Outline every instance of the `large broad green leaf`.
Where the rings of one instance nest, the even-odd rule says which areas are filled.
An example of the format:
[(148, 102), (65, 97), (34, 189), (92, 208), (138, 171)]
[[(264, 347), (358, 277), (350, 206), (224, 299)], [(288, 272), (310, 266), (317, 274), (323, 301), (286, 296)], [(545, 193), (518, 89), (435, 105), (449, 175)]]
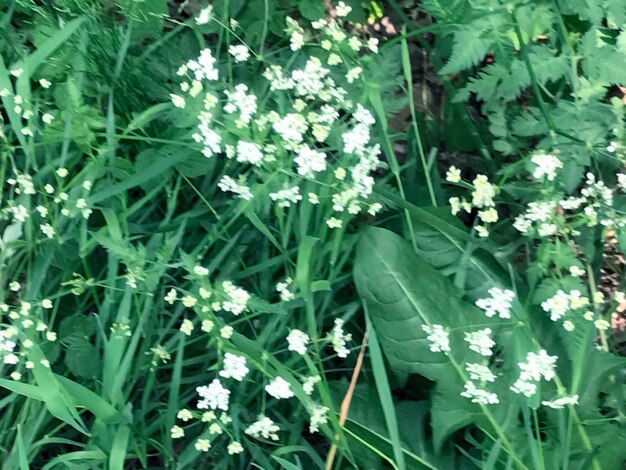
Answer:
[[(465, 298), (472, 301), (487, 297), (487, 291), (495, 286), (505, 289), (510, 288), (510, 276), (491, 254), (484, 250), (458, 238), (450, 233), (416, 221), (414, 227), (418, 252), (429, 264), (448, 277), (454, 282), (456, 286), (464, 290)], [(456, 218), (451, 217), (447, 207), (444, 214), (441, 210), (429, 210), (429, 212), (445, 221), (462, 229), (461, 225)]]
[[(463, 367), (466, 362), (474, 362), (482, 360), (466, 347), (464, 341), (464, 332), (477, 329), (485, 324), (485, 318), (479, 310), (460, 298), (458, 289), (444, 276), (418, 255), (398, 236), (386, 230), (368, 227), (363, 233), (358, 247), (355, 269), (356, 285), (370, 316), (383, 350), (392, 370), (399, 373), (417, 373), (437, 383), (432, 394), (432, 425), (436, 450), (440, 449), (447, 437), (457, 430), (470, 424), (476, 424), (484, 429), (490, 429), (495, 419), (503, 429), (514, 430), (516, 426), (514, 412), (515, 407), (501, 405), (489, 405), (488, 412), (460, 395), (464, 388)], [(450, 332), (450, 344), (455, 346), (450, 353), (432, 352), (423, 325), (440, 324)], [(505, 394), (512, 377), (507, 369), (503, 367), (501, 376), (494, 386), (493, 392)]]
[(362, 235), (358, 246), (355, 270), (355, 279), (359, 293), (367, 305), (372, 321), (392, 370), (420, 374), (434, 381), (441, 379), (450, 380), (452, 376), (457, 376), (446, 354), (433, 354), (422, 326), (436, 324), (456, 327), (451, 334), (451, 344), (463, 339), (462, 332), (472, 323), (484, 322), (484, 317), (478, 309), (461, 300), (457, 290), (449, 280), (432, 267), (422, 258), (416, 255), (400, 237), (386, 230), (369, 227)]

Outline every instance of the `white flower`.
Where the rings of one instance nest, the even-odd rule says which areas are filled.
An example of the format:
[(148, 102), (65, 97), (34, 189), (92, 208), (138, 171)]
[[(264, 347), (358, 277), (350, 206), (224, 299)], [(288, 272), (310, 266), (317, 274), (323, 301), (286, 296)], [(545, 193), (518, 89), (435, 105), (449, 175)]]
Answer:
[(513, 291), (509, 290), (504, 290), (493, 286), (488, 292), (491, 297), (490, 298), (480, 299), (476, 301), (476, 305), (483, 310), (484, 310), (487, 317), (492, 317), (496, 315), (503, 319), (510, 319), (511, 317), (510, 311), (515, 295)]
[(465, 340), (470, 344), (469, 349), (478, 353), (485, 357), (489, 357), (493, 355), (492, 349), (495, 345), (495, 342), (489, 336), (492, 332), (492, 330), (488, 328), (469, 333), (465, 333)]
[(211, 408), (212, 410), (219, 409), (227, 411), (229, 407), (229, 403), (230, 391), (223, 387), (219, 379), (215, 379), (207, 386), (196, 387), (196, 391), (202, 398), (197, 405), (197, 409), (204, 409)]
[(344, 321), (341, 319), (335, 319), (334, 326), (329, 334), (329, 338), (333, 348), (339, 357), (344, 358), (348, 355), (350, 351), (346, 348), (347, 341), (349, 341), (353, 338), (351, 334), (345, 334), (343, 330)]
[(232, 192), (237, 195), (241, 198), (245, 200), (249, 200), (253, 198), (252, 192), (248, 186), (241, 184), (237, 183), (234, 179), (227, 175), (224, 175), (218, 184), (218, 186), (222, 191), (227, 192)]
[(536, 383), (524, 380), (520, 378), (509, 388), (515, 393), (525, 395), (526, 397), (530, 397), (534, 395), (537, 391), (537, 387)]
[(542, 401), (542, 405), (555, 409), (561, 409), (569, 405), (577, 405), (579, 397), (578, 395), (575, 395), (567, 397), (569, 396), (559, 398), (553, 401)]
[(554, 296), (541, 303), (541, 307), (545, 312), (550, 313), (550, 318), (552, 321), (556, 321), (562, 317), (568, 311), (570, 306), (569, 297), (563, 290), (559, 290)]
[(478, 215), (483, 222), (486, 223), (493, 223), (497, 222), (499, 218), (497, 210), (492, 207), (484, 211), (480, 211), (479, 210)]
[(232, 313), (234, 315), (238, 315), (245, 311), (247, 307), (247, 303), (250, 298), (250, 294), (242, 288), (235, 286), (231, 281), (224, 281), (221, 285), (229, 299), (222, 303), (222, 310)]
[(300, 149), (294, 161), (297, 166), (297, 171), (299, 175), (305, 176), (311, 178), (315, 173), (324, 171), (326, 168), (326, 154), (322, 152), (310, 149), (307, 145), (303, 145)]
[(291, 113), (278, 120), (273, 124), (273, 128), (287, 143), (292, 145), (301, 143), (303, 139), (303, 135), (306, 131), (308, 127), (305, 117), (300, 114)]
[(610, 328), (610, 324), (607, 320), (603, 319), (598, 319), (594, 322), (594, 326), (599, 330), (604, 331)]
[(45, 89), (48, 89), (52, 84), (51, 82), (44, 78), (43, 78), (39, 80), (40, 85)]
[(175, 107), (180, 108), (182, 109), (186, 107), (186, 102), (184, 98), (179, 95), (174, 94), (170, 94), (170, 97), (172, 102)]
[(200, 81), (204, 79), (213, 81), (218, 79), (218, 70), (215, 68), (216, 60), (213, 56), (211, 50), (206, 48), (201, 51), (197, 60), (191, 60), (186, 63), (187, 68), (193, 72), (196, 80)]
[(475, 384), (471, 381), (467, 381), (464, 386), (464, 391), (459, 394), (462, 396), (471, 399), (472, 403), (476, 403), (484, 405), (493, 404), (499, 404), (499, 399), (495, 393), (491, 393), (485, 390), (477, 388)]
[(246, 45), (231, 45), (228, 50), (229, 52), (237, 63), (245, 61), (250, 57), (250, 53)]
[(237, 142), (237, 161), (242, 162), (246, 162), (255, 165), (257, 165), (262, 162), (263, 158), (263, 154), (260, 146), (254, 143), (242, 141)]
[(194, 445), (194, 447), (197, 451), (202, 452), (207, 452), (211, 449), (211, 444), (209, 440), (207, 439), (198, 439)]
[(269, 194), (271, 201), (278, 201), (278, 207), (283, 208), (289, 207), (293, 204), (297, 204), (303, 198), (300, 194), (300, 190), (299, 186), (293, 186), (295, 187), (285, 189), (275, 192)]
[(227, 446), (227, 450), (230, 456), (231, 455), (238, 454), (243, 452), (243, 447), (239, 442), (235, 441), (233, 441)]
[(290, 398), (294, 396), (294, 394), (289, 383), (281, 377), (278, 377), (265, 386), (265, 390), (268, 394), (277, 399), (286, 399)]
[(192, 308), (196, 305), (198, 300), (193, 296), (189, 295), (185, 295), (181, 300), (184, 306), (188, 308)]
[(482, 364), (472, 363), (467, 363), (466, 366), (466, 370), (472, 380), (484, 381), (489, 382), (495, 382), (496, 377), (491, 371), (488, 367)]
[(284, 281), (278, 282), (276, 286), (276, 290), (280, 295), (281, 300), (284, 302), (292, 301), (295, 296), (293, 292), (288, 288), (293, 282), (292, 277), (287, 277)]
[(292, 329), (287, 337), (288, 349), (302, 355), (306, 354), (307, 349), (307, 345), (310, 340), (309, 336), (305, 333), (297, 329)]
[(553, 155), (549, 154), (537, 154), (531, 157), (531, 161), (536, 167), (533, 172), (533, 178), (540, 179), (546, 177), (548, 181), (552, 181), (555, 179), (557, 170), (563, 168), (563, 164), (560, 159)]
[(310, 433), (314, 433), (319, 431), (319, 426), (327, 423), (327, 415), (329, 408), (317, 404), (313, 404), (309, 409), (310, 418), (309, 431)]
[(305, 378), (303, 382), (303, 390), (305, 394), (310, 395), (313, 393), (315, 384), (321, 381), (321, 377), (318, 375), (314, 375), (316, 376), (310, 376)]
[(172, 288), (167, 294), (164, 298), (164, 299), (168, 304), (172, 305), (177, 299), (177, 292), (176, 290)]
[(474, 228), (479, 237), (484, 238), (485, 238), (489, 236), (489, 232), (484, 226), (476, 225)]
[(422, 325), (422, 330), (428, 334), (427, 339), (430, 343), (430, 352), (449, 352), (450, 350), (449, 334), (445, 331), (442, 325), (435, 324), (431, 326), (427, 325)]
[(244, 377), (248, 374), (249, 370), (246, 365), (246, 361), (245, 357), (229, 353), (225, 353), (224, 358), (224, 362), (223, 369), (219, 373), (220, 376), (226, 378), (232, 378), (238, 381), (242, 381)]
[(223, 109), (226, 112), (231, 114), (239, 111), (239, 120), (244, 124), (248, 124), (251, 122), (252, 116), (257, 110), (257, 97), (253, 94), (247, 94), (248, 86), (244, 84), (239, 84), (235, 87), (233, 92), (227, 90), (224, 92), (228, 99), (226, 104)]
[(202, 321), (201, 326), (201, 330), (208, 333), (209, 332), (213, 330), (214, 326), (214, 322), (210, 320), (206, 319)]
[(225, 339), (227, 339), (231, 338), (234, 332), (234, 328), (229, 325), (226, 325), (220, 329), (220, 336)]
[(326, 223), (329, 228), (333, 229), (340, 228), (343, 226), (343, 222), (341, 220), (334, 217), (330, 217), (332, 218), (327, 219)]
[(209, 22), (211, 18), (213, 7), (212, 5), (208, 5), (207, 7), (200, 11), (199, 15), (196, 18), (196, 23), (199, 25), (203, 25)]
[(539, 353), (528, 352), (526, 359), (526, 362), (518, 364), (521, 371), (520, 378), (526, 381), (540, 381), (542, 377), (546, 380), (549, 381), (553, 379), (555, 375), (555, 365), (558, 358), (557, 356), (549, 356), (546, 351), (542, 349)]
[(199, 276), (205, 276), (209, 274), (209, 270), (203, 266), (197, 265), (198, 266), (194, 266), (193, 270), (194, 274), (198, 275)]
[(177, 418), (185, 422), (186, 422), (193, 418), (193, 415), (190, 410), (186, 409), (181, 409), (177, 414)]
[(571, 275), (575, 277), (580, 277), (582, 276), (586, 273), (584, 269), (582, 269), (577, 266), (573, 265), (574, 266), (570, 266), (569, 271), (570, 275)]
[(373, 53), (377, 53), (378, 51), (379, 40), (376, 38), (369, 38), (367, 42), (367, 46)]
[(369, 126), (361, 123), (355, 125), (352, 129), (346, 132), (341, 136), (344, 144), (344, 152), (348, 154), (356, 153), (357, 155), (361, 155), (366, 151), (366, 147), (370, 140), (370, 131)]
[(447, 170), (446, 175), (446, 181), (453, 183), (457, 183), (461, 181), (461, 170), (455, 167), (456, 166), (452, 166)]
[(41, 226), (40, 224), (40, 229), (45, 236), (50, 239), (54, 238), (55, 233), (56, 233), (53, 227), (49, 224), (42, 224)]
[(184, 334), (188, 336), (193, 332), (194, 326), (192, 322), (188, 319), (184, 319), (180, 327), (180, 331)]
[(341, 1), (337, 4), (336, 9), (336, 15), (339, 17), (344, 17), (348, 15), (352, 10), (351, 6), (347, 5), (342, 1)]
[(174, 439), (180, 438), (184, 437), (185, 434), (183, 429), (181, 427), (174, 425), (171, 429), (171, 437)]
[(351, 84), (352, 83), (357, 79), (359, 78), (363, 70), (361, 67), (355, 67), (347, 71), (346, 78), (347, 82)]
[(280, 438), (277, 433), (280, 429), (269, 417), (261, 416), (258, 420), (246, 428), (244, 432), (249, 435), (257, 439), (261, 438), (270, 439), (276, 441)]
[(51, 124), (54, 119), (55, 119), (53, 115), (48, 113), (46, 113), (42, 115), (42, 121), (46, 124)]
[(479, 174), (476, 177), (473, 182), (474, 189), (472, 193), (472, 203), (476, 208), (491, 207), (495, 205), (493, 199), (497, 193), (497, 187), (489, 183), (487, 176)]

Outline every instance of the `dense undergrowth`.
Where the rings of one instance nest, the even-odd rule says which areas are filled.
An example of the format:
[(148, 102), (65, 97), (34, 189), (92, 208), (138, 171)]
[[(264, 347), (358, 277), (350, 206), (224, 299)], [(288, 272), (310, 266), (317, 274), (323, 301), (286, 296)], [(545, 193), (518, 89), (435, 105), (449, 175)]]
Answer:
[(437, 0), (376, 2), (304, 0), (198, 1), (0, 0), (0, 363), (0, 460), (6, 469), (247, 468), (620, 469), (626, 459), (624, 252), (626, 248), (626, 182), (624, 134), (626, 91), (626, 6), (618, 0)]

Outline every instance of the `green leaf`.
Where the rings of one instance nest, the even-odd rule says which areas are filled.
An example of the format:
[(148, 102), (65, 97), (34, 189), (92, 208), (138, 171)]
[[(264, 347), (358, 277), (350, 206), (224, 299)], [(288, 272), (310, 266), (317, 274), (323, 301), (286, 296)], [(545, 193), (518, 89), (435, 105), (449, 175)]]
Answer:
[(325, 7), (323, 2), (315, 0), (303, 0), (298, 2), (298, 6), (299, 10), (303, 17), (309, 20), (314, 21), (318, 20), (324, 17), (326, 13)]
[[(510, 288), (510, 278), (508, 273), (501, 267), (493, 256), (487, 252), (455, 237), (452, 233), (416, 221), (414, 225), (418, 254), (441, 273), (447, 276), (454, 282), (456, 286), (464, 290), (466, 299), (473, 301), (486, 297), (489, 289), (493, 287)], [(455, 218), (449, 217), (449, 207), (442, 210), (426, 210), (431, 214), (450, 224), (463, 230), (462, 226)]]
[(73, 336), (69, 338), (67, 350), (65, 356), (65, 363), (71, 372), (78, 377), (87, 378), (91, 378), (99, 375), (101, 370), (101, 360), (97, 350), (88, 340), (83, 337)]
[(64, 319), (59, 326), (59, 336), (61, 340), (70, 339), (74, 337), (87, 338), (94, 334), (96, 326), (94, 317), (88, 316), (81, 314), (74, 314)]
[(469, 68), (483, 60), (493, 42), (493, 39), (483, 37), (484, 30), (476, 28), (467, 28), (455, 33), (453, 50), (449, 60), (439, 73), (444, 74), (455, 73)]
[[(465, 363), (463, 350), (459, 347), (448, 354), (432, 352), (422, 326), (440, 324), (448, 328), (455, 327), (450, 336), (450, 344), (463, 344), (462, 332), (469, 330), (465, 326), (483, 321), (482, 316), (476, 308), (462, 301), (452, 283), (413, 252), (400, 237), (386, 230), (374, 228), (369, 228), (362, 233), (358, 247), (354, 274), (358, 292), (367, 306), (372, 323), (392, 370), (396, 372), (418, 373), (437, 383), (433, 398), (433, 429), (436, 448), (440, 448), (447, 436), (456, 430), (480, 418), (477, 407), (459, 395), (464, 383), (453, 360), (460, 364)], [(454, 354), (461, 354), (455, 359), (451, 359)]]

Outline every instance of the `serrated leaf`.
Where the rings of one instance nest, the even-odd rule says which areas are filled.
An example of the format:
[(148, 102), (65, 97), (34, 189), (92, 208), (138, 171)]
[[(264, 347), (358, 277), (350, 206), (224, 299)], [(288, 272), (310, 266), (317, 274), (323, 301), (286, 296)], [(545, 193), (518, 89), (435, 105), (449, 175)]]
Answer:
[(483, 37), (484, 30), (473, 28), (468, 28), (455, 33), (453, 49), (450, 58), (444, 67), (440, 70), (439, 74), (447, 74), (459, 72), (475, 65), (483, 60), (493, 42), (492, 39)]

